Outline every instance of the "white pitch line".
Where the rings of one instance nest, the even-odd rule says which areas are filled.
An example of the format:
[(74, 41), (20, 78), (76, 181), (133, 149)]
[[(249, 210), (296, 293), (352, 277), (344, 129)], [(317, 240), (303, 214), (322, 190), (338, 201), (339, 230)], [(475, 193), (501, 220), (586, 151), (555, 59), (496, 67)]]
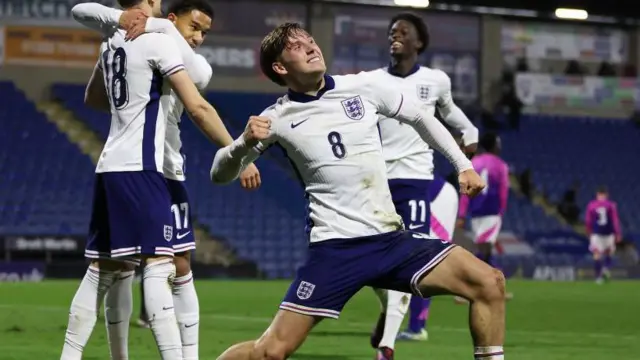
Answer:
[[(507, 334), (519, 334), (529, 336), (558, 337), (570, 337), (607, 338), (614, 338), (624, 340), (637, 340), (640, 334), (632, 335), (626, 335), (607, 333), (586, 333), (559, 331), (516, 330), (507, 329)], [(271, 322), (271, 318), (240, 315), (233, 315), (217, 313), (201, 313), (201, 317), (222, 320), (250, 323), (263, 323), (267, 325)], [(0, 304), (0, 309), (20, 309), (29, 308), (30, 310), (52, 312), (67, 312), (69, 308), (60, 306), (47, 306), (16, 304)], [(368, 323), (349, 321), (340, 321), (340, 326), (362, 329), (366, 331), (371, 329), (374, 323), (372, 319), (372, 323)], [(468, 328), (433, 326), (428, 327), (434, 331), (451, 332), (469, 332)]]

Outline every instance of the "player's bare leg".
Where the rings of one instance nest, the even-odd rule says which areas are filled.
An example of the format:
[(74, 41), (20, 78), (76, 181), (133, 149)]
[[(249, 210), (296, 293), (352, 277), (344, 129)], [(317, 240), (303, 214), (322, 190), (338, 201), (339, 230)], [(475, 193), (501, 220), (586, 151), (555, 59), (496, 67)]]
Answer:
[[(483, 243), (477, 244), (478, 252), (477, 256), (483, 261), (489, 265), (493, 267), (493, 258), (492, 254), (493, 246), (492, 244), (487, 242), (488, 243)], [(460, 296), (455, 297), (455, 302), (459, 304), (467, 304), (468, 300)], [(504, 294), (506, 300), (511, 300), (513, 297), (513, 293), (508, 292)]]
[(275, 316), (270, 326), (258, 340), (245, 342), (237, 344), (231, 347), (218, 357), (218, 360), (282, 360), (286, 359), (294, 353), (303, 343), (314, 326), (321, 321), (322, 318), (305, 315), (285, 310), (279, 310)]
[(83, 351), (89, 339), (97, 321), (99, 311), (103, 298), (122, 270), (126, 270), (127, 268), (124, 262), (109, 260), (93, 260), (89, 266), (86, 273), (79, 286), (70, 306), (68, 326), (66, 331), (64, 344), (60, 360), (81, 360)]
[(198, 298), (194, 284), (190, 263), (191, 259), (191, 251), (175, 254), (174, 263), (176, 267), (176, 276), (173, 282), (172, 290), (176, 316), (180, 331), (183, 356), (184, 360), (193, 360), (198, 359), (199, 327), (199, 303)]
[(449, 255), (419, 282), (419, 288), (422, 294), (429, 295), (436, 295), (451, 294), (461, 296), (470, 302), (469, 324), (474, 347), (476, 359), (489, 360), (504, 360), (503, 346), (505, 333), (505, 279), (502, 272), (488, 265), (469, 252), (460, 247), (453, 248)]
[(179, 329), (177, 323), (171, 287), (167, 284), (172, 284), (175, 277), (175, 266), (173, 262), (173, 257), (165, 256), (146, 257), (143, 272), (143, 281), (145, 288), (144, 300), (150, 327), (154, 335), (162, 360), (179, 360), (183, 359), (182, 352), (182, 346)]
[(125, 360), (129, 359), (128, 352), (128, 345), (129, 325), (133, 310), (132, 288), (135, 271), (135, 265), (130, 263), (125, 263), (125, 267), (121, 270), (114, 280), (112, 285), (108, 290), (104, 298), (104, 306), (105, 322), (110, 350), (112, 360)]

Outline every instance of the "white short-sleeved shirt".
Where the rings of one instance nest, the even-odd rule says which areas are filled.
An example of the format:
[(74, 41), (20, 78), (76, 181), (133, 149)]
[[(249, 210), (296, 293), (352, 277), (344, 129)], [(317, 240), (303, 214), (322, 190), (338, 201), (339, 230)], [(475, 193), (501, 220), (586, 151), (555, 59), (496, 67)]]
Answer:
[(124, 41), (125, 31), (118, 30), (106, 37), (100, 47), (100, 57), (99, 65), (103, 72), (107, 93), (111, 107), (111, 125), (109, 134), (97, 165), (96, 172), (136, 171), (149, 170), (163, 172), (164, 153), (167, 119), (172, 110), (171, 89), (166, 77), (184, 69), (183, 61), (175, 43), (168, 35), (157, 33), (146, 33), (132, 41)]
[[(433, 150), (423, 141), (418, 133), (410, 125), (404, 124), (395, 119), (387, 117), (381, 114), (380, 128), (384, 155), (388, 170), (389, 179), (419, 179), (432, 180), (434, 176)], [(451, 91), (451, 82), (447, 74), (440, 70), (417, 66), (405, 77), (396, 76), (389, 72), (388, 68), (383, 68), (372, 71), (371, 75), (379, 78), (388, 84), (389, 91), (397, 91), (402, 92), (405, 98), (410, 98), (423, 103), (427, 113), (433, 116), (437, 107), (447, 106), (453, 102)]]

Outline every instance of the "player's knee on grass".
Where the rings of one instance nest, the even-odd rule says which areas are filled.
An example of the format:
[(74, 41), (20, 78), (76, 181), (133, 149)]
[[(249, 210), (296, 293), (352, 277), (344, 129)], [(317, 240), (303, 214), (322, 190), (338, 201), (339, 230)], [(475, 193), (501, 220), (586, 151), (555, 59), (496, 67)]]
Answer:
[(286, 359), (296, 351), (302, 344), (313, 327), (323, 319), (283, 310), (279, 310), (270, 326), (255, 344), (252, 360), (282, 360)]
[(176, 269), (176, 277), (181, 277), (187, 275), (191, 272), (190, 262), (191, 258), (191, 253), (187, 251), (188, 252), (176, 253), (174, 257), (174, 262)]
[(288, 356), (292, 354), (293, 350), (290, 351), (285, 341), (274, 339), (266, 339), (263, 341), (258, 341), (255, 346), (254, 351), (254, 355), (251, 360), (283, 360), (288, 358)]

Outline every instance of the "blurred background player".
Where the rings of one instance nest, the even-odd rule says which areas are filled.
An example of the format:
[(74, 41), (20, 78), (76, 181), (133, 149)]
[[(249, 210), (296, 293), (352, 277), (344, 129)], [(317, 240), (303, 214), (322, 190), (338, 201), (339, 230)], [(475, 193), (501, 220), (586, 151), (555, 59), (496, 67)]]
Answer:
[(589, 248), (593, 255), (596, 280), (599, 283), (609, 279), (612, 262), (612, 256), (615, 252), (616, 246), (621, 240), (621, 234), (620, 223), (616, 203), (610, 200), (608, 196), (608, 191), (606, 187), (600, 187), (596, 193), (595, 199), (590, 201), (587, 207), (585, 219), (585, 224), (590, 243)]
[[(509, 188), (509, 171), (507, 163), (500, 158), (501, 146), (500, 138), (494, 133), (486, 133), (481, 138), (479, 143), (482, 153), (475, 156), (472, 160), (474, 168), (484, 180), (487, 185), (477, 197), (471, 198), (463, 195), (460, 200), (458, 216), (458, 227), (464, 227), (467, 214), (471, 219), (471, 229), (477, 249), (477, 256), (488, 264), (493, 266), (492, 252), (497, 240), (502, 224), (502, 219), (507, 207)], [(462, 298), (457, 298), (457, 302), (465, 302)], [(509, 292), (507, 298), (513, 297)]]
[[(370, 73), (403, 93), (403, 96), (422, 103), (430, 115), (434, 115), (437, 110), (445, 122), (462, 133), (462, 139), (467, 153), (475, 152), (478, 140), (478, 131), (458, 106), (453, 102), (450, 77), (442, 71), (422, 66), (418, 63), (419, 57), (429, 46), (429, 31), (424, 21), (418, 16), (411, 13), (400, 13), (392, 18), (388, 26), (388, 36), (390, 60), (388, 67), (375, 70)], [(431, 207), (430, 185), (434, 177), (433, 152), (413, 128), (395, 119), (382, 117), (380, 124), (380, 130), (384, 156), (388, 173), (389, 185), (396, 210), (402, 217), (406, 229), (426, 233), (430, 232)], [(408, 339), (426, 339), (427, 335), (421, 317), (430, 301), (395, 291), (376, 290), (382, 304), (382, 309), (377, 325), (371, 338), (371, 344), (374, 348), (385, 347), (393, 349), (410, 298), (411, 317), (418, 325), (409, 328), (405, 334)], [(450, 206), (442, 210), (447, 211)]]

